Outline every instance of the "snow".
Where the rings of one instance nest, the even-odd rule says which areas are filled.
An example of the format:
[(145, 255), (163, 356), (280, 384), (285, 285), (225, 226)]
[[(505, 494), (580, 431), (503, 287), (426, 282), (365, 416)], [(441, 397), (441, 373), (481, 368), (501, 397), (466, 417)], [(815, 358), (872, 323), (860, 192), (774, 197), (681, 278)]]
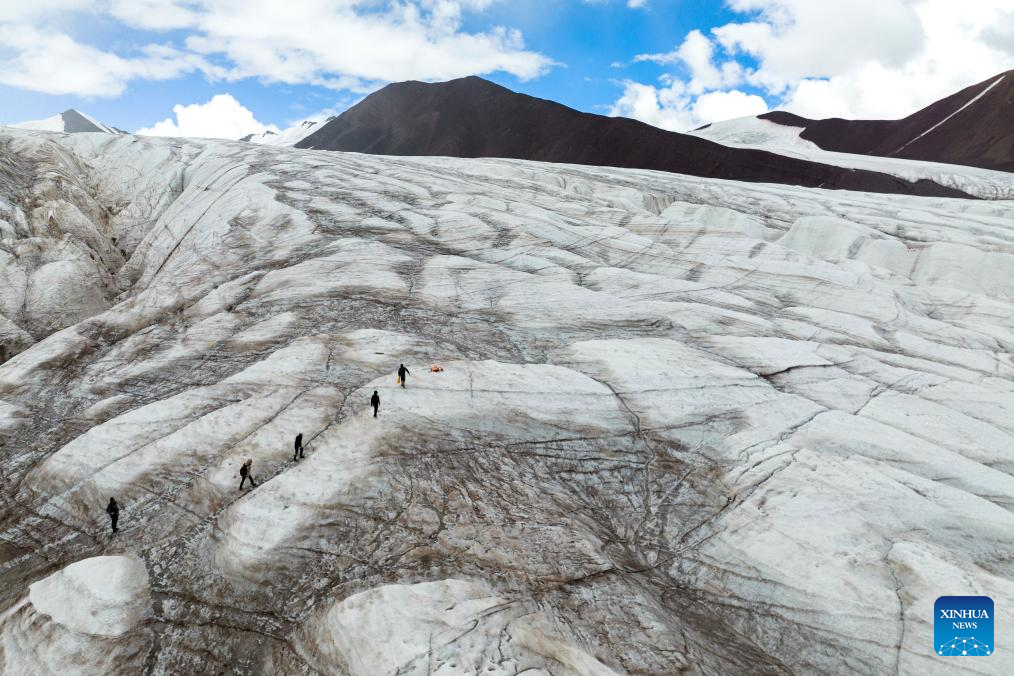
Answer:
[(0, 400), (0, 432), (7, 431), (28, 423), (29, 414), (27, 410), (21, 407)]
[(616, 676), (617, 672), (609, 668), (593, 656), (558, 637), (544, 617), (537, 616), (533, 617), (529, 616), (510, 625), (511, 637), (520, 646), (532, 652), (547, 658), (549, 673), (555, 673), (557, 663), (562, 666), (561, 672), (570, 676), (586, 675), (591, 676)]
[[(389, 585), (355, 595), (333, 606), (325, 616), (318, 631), (317, 648), (330, 668), (321, 671), (338, 671), (344, 666), (353, 674), (362, 675), (377, 673), (433, 673), (428, 665), (431, 646), (445, 644), (492, 608), (505, 602), (483, 585), (460, 580), (446, 580), (412, 585)], [(438, 663), (435, 673), (453, 673), (462, 671), (454, 664), (445, 666)], [(461, 654), (462, 667), (473, 662), (473, 655)]]
[(306, 299), (341, 295), (351, 290), (361, 290), (366, 293), (400, 298), (408, 288), (394, 269), (396, 264), (411, 261), (396, 250), (379, 243), (369, 243), (356, 239), (335, 241), (327, 250), (336, 250), (332, 255), (318, 256), (293, 266), (267, 273), (254, 288), (253, 293), (267, 302), (276, 302), (291, 299)]
[(51, 117), (35, 121), (28, 121), (8, 126), (16, 128), (32, 130), (58, 132), (64, 132), (64, 120), (62, 114), (58, 114)]
[(278, 133), (268, 132), (252, 135), (248, 140), (249, 142), (263, 145), (283, 147), (292, 147), (308, 136), (316, 132), (332, 118), (322, 121), (304, 120)]
[[(352, 493), (373, 491), (378, 479), (375, 459), (423, 435), (450, 440), (480, 436), (519, 443), (532, 442), (573, 432), (598, 436), (622, 433), (630, 429), (629, 421), (608, 389), (582, 374), (558, 366), (444, 361), (445, 372), (434, 373), (410, 361), (407, 390), (394, 386), (394, 372), (371, 382), (350, 396), (355, 414), (339, 427), (326, 429), (314, 442), (316, 450), (306, 461), (268, 484), (255, 500), (243, 500), (223, 514), (217, 561), (223, 569), (240, 578), (261, 579), (274, 573), (275, 562), (295, 554), (317, 538), (315, 531), (321, 510), (340, 508)], [(374, 390), (381, 392), (380, 416), (374, 419), (368, 403)], [(389, 341), (374, 343), (390, 352)], [(271, 515), (285, 514), (283, 518), (269, 519)], [(497, 411), (507, 416), (509, 421), (502, 420)], [(315, 481), (313, 477), (326, 477), (326, 481)], [(392, 335), (396, 345), (403, 339)]]
[[(11, 128), (39, 131), (58, 132), (62, 133), (80, 131), (80, 127), (75, 130), (74, 126), (83, 126), (92, 125), (96, 128), (90, 131), (101, 133), (117, 134), (122, 133), (75, 109), (71, 109), (64, 112), (42, 120), (30, 121), (9, 125)], [(83, 118), (87, 124), (81, 125), (78, 117)]]
[(135, 673), (142, 671), (146, 655), (151, 646), (151, 635), (147, 625), (152, 615), (152, 602), (147, 571), (142, 560), (132, 555), (106, 555), (87, 558), (72, 563), (29, 585), (24, 594), (0, 615), (0, 669), (9, 674), (56, 674)]
[[(321, 672), (346, 671), (354, 676), (368, 676), (372, 674), (444, 674), (479, 673), (499, 676), (518, 672), (519, 664), (525, 664), (529, 674), (539, 668), (527, 665), (539, 661), (546, 672), (577, 676), (610, 676), (616, 673), (583, 650), (560, 638), (545, 616), (526, 614), (514, 620), (510, 601), (497, 597), (487, 584), (470, 580), (449, 579), (408, 585), (386, 585), (354, 595), (332, 606), (312, 629), (312, 644), (303, 647)], [(504, 651), (510, 652), (512, 647), (523, 652), (514, 659), (504, 659)], [(499, 655), (490, 654), (489, 649), (494, 640), (500, 643)]]
[(142, 560), (125, 556), (100, 556), (79, 561), (30, 586), (29, 598), (36, 611), (50, 616), (54, 621), (78, 633), (114, 637), (133, 629), (150, 615), (150, 603), (147, 573)]
[(701, 137), (724, 145), (761, 148), (774, 147), (782, 148), (786, 147), (809, 151), (820, 151), (819, 146), (800, 137), (803, 127), (779, 124), (753, 116), (748, 116), (710, 124), (706, 127), (688, 132), (689, 134)]
[[(0, 461), (13, 497), (0, 534), (10, 551), (0, 623), (6, 673), (116, 670), (191, 673), (243, 669), (274, 673), (548, 673), (945, 672), (929, 651), (933, 600), (941, 594), (984, 593), (1002, 608), (1014, 603), (1008, 552), (1014, 550), (1014, 202), (891, 196), (712, 180), (656, 172), (485, 159), (406, 158), (295, 150), (245, 143), (3, 130), (0, 137), (17, 172), (0, 174), (0, 216), (9, 226), (0, 260), (0, 437), (13, 452)], [(144, 552), (139, 574), (111, 577), (120, 599), (106, 605), (90, 557), (130, 557)], [(947, 166), (948, 176), (984, 191), (1003, 188), (996, 175)], [(970, 665), (982, 674), (1014, 671), (1008, 652)], [(120, 532), (112, 537), (103, 507), (111, 495), (121, 504)], [(239, 466), (249, 458), (257, 485), (239, 490)], [(142, 613), (141, 569), (158, 596)], [(784, 149), (814, 153), (779, 129)], [(295, 434), (304, 434), (305, 458), (292, 460)], [(898, 171), (937, 172), (939, 167), (907, 162)], [(394, 380), (400, 362), (411, 370), (404, 390)], [(375, 389), (382, 399), (377, 419), (368, 404)], [(44, 177), (24, 187), (16, 176)]]
[(803, 128), (780, 124), (754, 117), (744, 117), (712, 124), (706, 128), (688, 133), (729, 146), (762, 149), (786, 156), (835, 166), (881, 172), (911, 181), (927, 179), (984, 199), (1014, 200), (1014, 174), (958, 165), (825, 151), (799, 136)]
[(109, 133), (121, 133), (116, 130), (101, 122), (84, 112), (74, 110), (77, 114), (84, 118), (89, 122), (97, 127), (102, 131)]
[(257, 475), (271, 466), (272, 448), (284, 448), (292, 442), (285, 426), (298, 424), (317, 429), (324, 428), (341, 399), (332, 387), (302, 388), (327, 359), (328, 352), (320, 340), (302, 340), (212, 387), (194, 389), (162, 401), (131, 410), (89, 430), (40, 464), (25, 480), (28, 490), (56, 497), (48, 502), (45, 509), (82, 524), (104, 522), (105, 514), (94, 512), (93, 505), (107, 495), (116, 495), (124, 506), (157, 488), (167, 475), (203, 468), (217, 458), (217, 470), (209, 474), (210, 485), (217, 489), (210, 495), (207, 488), (190, 498), (204, 506), (221, 499), (234, 488), (233, 476), (238, 476), (238, 467), (245, 458), (255, 458)]

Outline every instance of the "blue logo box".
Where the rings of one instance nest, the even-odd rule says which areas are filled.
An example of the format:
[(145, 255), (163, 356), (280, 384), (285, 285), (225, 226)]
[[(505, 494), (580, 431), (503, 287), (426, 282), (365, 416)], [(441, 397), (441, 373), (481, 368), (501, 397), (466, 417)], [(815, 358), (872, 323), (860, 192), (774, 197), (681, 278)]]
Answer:
[(941, 596), (936, 601), (934, 607), (934, 651), (938, 656), (951, 657), (961, 657), (990, 656), (994, 650), (994, 601), (988, 596)]

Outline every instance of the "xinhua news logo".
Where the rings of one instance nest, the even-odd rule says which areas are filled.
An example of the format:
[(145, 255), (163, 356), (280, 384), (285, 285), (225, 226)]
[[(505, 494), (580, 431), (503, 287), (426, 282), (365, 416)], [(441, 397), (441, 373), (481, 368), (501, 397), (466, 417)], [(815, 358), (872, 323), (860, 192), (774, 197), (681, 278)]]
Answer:
[(994, 648), (994, 601), (988, 596), (941, 596), (936, 601), (934, 607), (935, 651), (938, 656), (951, 657), (979, 657), (992, 655)]

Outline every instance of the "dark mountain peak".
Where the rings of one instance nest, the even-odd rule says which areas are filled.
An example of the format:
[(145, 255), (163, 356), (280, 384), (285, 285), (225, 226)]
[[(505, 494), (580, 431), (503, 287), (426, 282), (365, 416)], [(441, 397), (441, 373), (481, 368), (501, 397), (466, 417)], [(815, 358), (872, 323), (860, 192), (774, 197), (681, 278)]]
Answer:
[(483, 90), (500, 91), (507, 93), (516, 93), (496, 83), (476, 75), (469, 75), (449, 80), (436, 82), (412, 80), (387, 85), (387, 87), (395, 87), (404, 86), (421, 87), (435, 90), (448, 89), (475, 88)]
[(428, 82), (413, 80), (389, 84), (367, 97), (357, 105), (395, 100), (399, 102), (406, 97), (421, 97), (434, 104), (439, 103), (460, 108), (478, 108), (491, 105), (516, 105), (526, 102), (537, 101), (566, 108), (560, 104), (513, 91), (494, 82), (473, 75), (440, 82)]
[(912, 183), (881, 173), (838, 168), (756, 150), (730, 148), (701, 138), (665, 131), (635, 120), (584, 113), (555, 102), (518, 93), (484, 79), (473, 76), (439, 83), (407, 82), (391, 84), (374, 93), (295, 145), (299, 148), (335, 150), (389, 155), (511, 158), (549, 162), (649, 169), (726, 179), (872, 191), (957, 196), (966, 195), (930, 182)]

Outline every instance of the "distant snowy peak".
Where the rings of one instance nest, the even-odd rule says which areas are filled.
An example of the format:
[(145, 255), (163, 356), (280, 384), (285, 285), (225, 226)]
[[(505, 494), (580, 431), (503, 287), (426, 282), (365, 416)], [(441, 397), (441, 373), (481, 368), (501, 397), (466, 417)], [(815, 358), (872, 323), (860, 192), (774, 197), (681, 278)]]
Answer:
[(88, 115), (73, 109), (69, 109), (59, 114), (42, 120), (24, 122), (11, 125), (12, 127), (31, 130), (47, 131), (67, 133), (101, 133), (120, 134), (125, 132), (114, 127), (108, 126)]
[(258, 144), (274, 146), (293, 146), (318, 130), (334, 118), (330, 117), (324, 120), (313, 121), (305, 120), (279, 133), (269, 131), (258, 134), (251, 134), (240, 139)]

